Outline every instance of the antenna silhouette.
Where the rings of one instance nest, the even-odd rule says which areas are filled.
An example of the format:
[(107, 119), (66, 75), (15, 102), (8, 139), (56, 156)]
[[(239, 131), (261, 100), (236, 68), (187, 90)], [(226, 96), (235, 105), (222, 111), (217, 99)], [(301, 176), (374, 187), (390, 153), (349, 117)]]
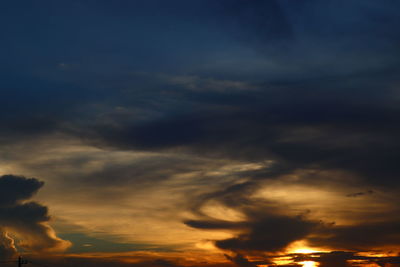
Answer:
[(22, 267), (23, 264), (28, 264), (28, 261), (24, 259), (20, 256), (18, 258), (17, 264), (18, 262), (18, 267)]

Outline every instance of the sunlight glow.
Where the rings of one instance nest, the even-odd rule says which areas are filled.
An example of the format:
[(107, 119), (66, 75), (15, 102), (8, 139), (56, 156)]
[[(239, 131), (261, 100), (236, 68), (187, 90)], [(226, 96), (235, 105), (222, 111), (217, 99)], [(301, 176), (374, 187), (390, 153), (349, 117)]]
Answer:
[(316, 262), (312, 261), (305, 261), (301, 262), (298, 262), (304, 266), (302, 267), (316, 267), (320, 265)]
[(287, 248), (287, 253), (302, 254), (309, 254), (321, 252), (325, 252), (326, 250), (322, 248), (314, 247), (309, 246), (309, 245), (306, 241), (302, 240), (294, 242)]
[(318, 252), (314, 250), (309, 248), (300, 248), (295, 250), (292, 252), (297, 253), (308, 254)]

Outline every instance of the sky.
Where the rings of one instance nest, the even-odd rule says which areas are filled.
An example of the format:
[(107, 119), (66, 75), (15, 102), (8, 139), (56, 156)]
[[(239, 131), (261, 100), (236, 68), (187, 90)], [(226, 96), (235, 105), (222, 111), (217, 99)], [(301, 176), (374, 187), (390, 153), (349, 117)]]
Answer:
[(400, 267), (400, 122), (400, 33), (399, 0), (112, 0), (15, 0), (2, 2), (0, 10), (1, 48), (0, 85), (0, 260), (7, 266), (14, 266), (16, 257), (21, 256), (32, 266), (237, 267)]

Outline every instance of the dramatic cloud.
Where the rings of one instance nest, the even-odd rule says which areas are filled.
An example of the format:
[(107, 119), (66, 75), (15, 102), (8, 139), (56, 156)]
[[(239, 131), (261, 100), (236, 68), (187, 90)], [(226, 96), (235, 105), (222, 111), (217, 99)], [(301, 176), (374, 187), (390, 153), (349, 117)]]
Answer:
[[(346, 205), (355, 205), (348, 201), (348, 194), (343, 194), (336, 197), (328, 194), (334, 188), (340, 192), (341, 178), (334, 182), (335, 174), (309, 173), (297, 174), (281, 170), (270, 169), (270, 173), (264, 169), (261, 177), (253, 175), (253, 181), (236, 185), (198, 197), (198, 203), (194, 202), (193, 211), (198, 217), (203, 219), (186, 221), (185, 225), (202, 230), (220, 230), (232, 232), (233, 237), (221, 240), (215, 240), (215, 244), (218, 248), (235, 253), (239, 260), (238, 265), (247, 264), (243, 259), (243, 255), (258, 255), (267, 260), (274, 260), (270, 257), (278, 252), (285, 253), (299, 241), (303, 241), (309, 246), (320, 249), (337, 250), (341, 249), (355, 252), (373, 251), (379, 248), (384, 248), (388, 251), (396, 250), (400, 245), (398, 207), (387, 201), (388, 195), (383, 195), (383, 200), (373, 200), (370, 204), (381, 208), (375, 211), (368, 211), (370, 205), (364, 200), (365, 207), (359, 206), (348, 207), (350, 212), (357, 212), (358, 218), (349, 216), (346, 211), (342, 214), (341, 201)], [(222, 204), (226, 210), (232, 209), (242, 214), (241, 218), (230, 220), (217, 219), (203, 211), (213, 201)], [(341, 257), (345, 254), (323, 254), (317, 259), (309, 258), (296, 261), (320, 261), (322, 266), (346, 266), (350, 260), (361, 260), (357, 257)], [(328, 216), (324, 216), (317, 205), (306, 202), (300, 204), (305, 200), (315, 201), (313, 194), (327, 212)], [(307, 189), (317, 176), (319, 178), (320, 196), (315, 189)], [(364, 262), (378, 261), (378, 258), (362, 258)], [(371, 190), (364, 194), (357, 194), (357, 197), (372, 196)], [(348, 180), (347, 190), (351, 190), (354, 185)], [(330, 202), (340, 207), (329, 210)], [(293, 212), (305, 212), (301, 215), (294, 216)], [(259, 194), (255, 193), (264, 187)], [(392, 200), (398, 202), (397, 197)], [(319, 213), (316, 217), (313, 213)], [(229, 258), (234, 262), (234, 258)]]
[(50, 251), (58, 251), (63, 250), (68, 247), (69, 243), (56, 237), (54, 231), (46, 224), (50, 219), (47, 208), (44, 206), (35, 202), (25, 202), (30, 198), (43, 186), (43, 183), (34, 178), (27, 178), (19, 176), (9, 175), (4, 175), (0, 177), (0, 226), (2, 230), (1, 243), (2, 257), (7, 258), (12, 256), (16, 251), (13, 239), (11, 239), (8, 232), (18, 237), (18, 245), (28, 250), (37, 252)]
[[(244, 231), (245, 232), (236, 237), (215, 242), (217, 246), (222, 249), (231, 250), (237, 252), (254, 252), (258, 251), (273, 252), (279, 251), (283, 249), (293, 242), (299, 240), (304, 239), (307, 235), (311, 233), (313, 228), (315, 228), (317, 224), (303, 220), (300, 218), (295, 218), (272, 216), (265, 216), (262, 212), (259, 214), (253, 214), (258, 216), (254, 218), (250, 218), (248, 222), (239, 224)], [(202, 229), (232, 229), (232, 223), (227, 222), (225, 226), (222, 222), (205, 222), (189, 221), (185, 223), (190, 226)]]

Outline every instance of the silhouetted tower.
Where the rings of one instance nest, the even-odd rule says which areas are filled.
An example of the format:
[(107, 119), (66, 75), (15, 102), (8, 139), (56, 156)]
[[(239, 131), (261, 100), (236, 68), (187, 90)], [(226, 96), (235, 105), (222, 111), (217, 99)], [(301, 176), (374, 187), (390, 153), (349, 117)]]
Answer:
[(18, 258), (17, 264), (18, 262), (18, 267), (22, 267), (23, 264), (27, 264), (28, 262), (28, 261), (24, 259), (20, 256)]

